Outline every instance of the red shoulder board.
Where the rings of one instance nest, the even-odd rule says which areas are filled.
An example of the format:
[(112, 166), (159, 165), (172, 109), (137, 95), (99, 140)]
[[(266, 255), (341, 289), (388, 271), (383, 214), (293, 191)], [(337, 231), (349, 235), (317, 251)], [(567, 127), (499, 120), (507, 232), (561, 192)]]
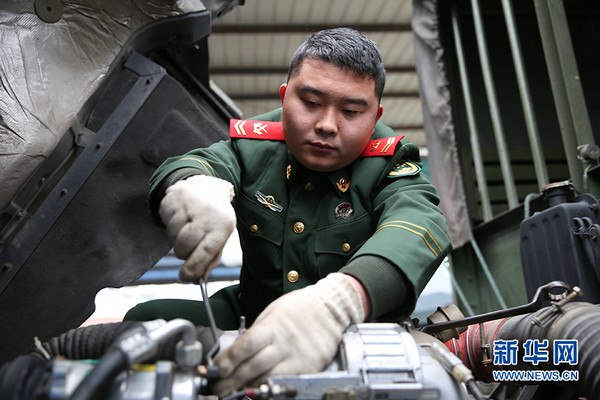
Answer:
[(263, 121), (250, 120), (230, 119), (230, 137), (233, 138), (261, 139), (272, 140), (284, 140), (281, 122)]
[(388, 138), (374, 139), (369, 141), (365, 149), (361, 155), (361, 157), (378, 156), (388, 156), (393, 155), (396, 147), (404, 137), (404, 134), (399, 136), (389, 137)]

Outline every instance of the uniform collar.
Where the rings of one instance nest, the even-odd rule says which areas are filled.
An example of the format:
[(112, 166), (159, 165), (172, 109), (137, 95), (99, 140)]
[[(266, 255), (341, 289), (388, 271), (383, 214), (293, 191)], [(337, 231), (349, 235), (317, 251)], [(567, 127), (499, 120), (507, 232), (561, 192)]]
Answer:
[(321, 173), (313, 171), (305, 167), (296, 159), (293, 156), (288, 147), (287, 151), (288, 155), (288, 163), (286, 173), (286, 178), (290, 181), (301, 176), (309, 177), (311, 176), (323, 178), (331, 184), (336, 192), (340, 197), (350, 189), (351, 183), (351, 179), (352, 164), (349, 165), (339, 170), (326, 173)]
[(313, 173), (313, 172), (304, 167), (291, 153), (291, 151), (286, 146), (287, 154), (287, 161), (288, 161), (286, 173), (286, 177), (288, 181), (292, 180), (296, 177), (300, 175), (306, 176), (307, 175)]

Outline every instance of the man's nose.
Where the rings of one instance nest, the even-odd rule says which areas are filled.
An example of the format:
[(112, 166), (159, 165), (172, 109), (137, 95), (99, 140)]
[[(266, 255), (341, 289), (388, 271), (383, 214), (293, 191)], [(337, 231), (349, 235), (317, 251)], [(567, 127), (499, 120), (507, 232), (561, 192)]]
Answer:
[(338, 124), (337, 121), (338, 116), (336, 111), (331, 107), (327, 107), (323, 109), (323, 110), (317, 123), (315, 127), (318, 132), (326, 134), (333, 134), (337, 133)]

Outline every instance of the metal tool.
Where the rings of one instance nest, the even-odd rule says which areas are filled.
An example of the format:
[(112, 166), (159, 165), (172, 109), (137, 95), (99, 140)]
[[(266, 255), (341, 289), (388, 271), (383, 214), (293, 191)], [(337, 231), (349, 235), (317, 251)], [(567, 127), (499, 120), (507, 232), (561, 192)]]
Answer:
[[(480, 323), (492, 320), (504, 318), (534, 312), (542, 308), (545, 301), (551, 301), (555, 302), (566, 298), (568, 294), (572, 292), (570, 286), (563, 282), (559, 281), (553, 281), (538, 288), (531, 302), (524, 305), (482, 314), (458, 320), (447, 321), (425, 326), (420, 331), (430, 334), (448, 329)], [(551, 291), (562, 290), (562, 292), (557, 294)]]
[(218, 336), (216, 324), (209, 301), (209, 298), (207, 294), (206, 285), (204, 278), (200, 278), (198, 282), (201, 290), (202, 296), (203, 301), (212, 335), (214, 340), (214, 345), (209, 351), (206, 356), (207, 366), (213, 368), (214, 366), (213, 360), (213, 356), (218, 352), (219, 348), (219, 336)]

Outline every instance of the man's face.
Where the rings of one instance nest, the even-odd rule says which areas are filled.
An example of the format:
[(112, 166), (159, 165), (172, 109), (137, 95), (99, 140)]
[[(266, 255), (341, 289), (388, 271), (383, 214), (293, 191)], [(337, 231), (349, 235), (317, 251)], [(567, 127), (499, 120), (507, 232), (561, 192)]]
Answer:
[(282, 114), (283, 131), (286, 143), (294, 157), (307, 168), (320, 172), (335, 171), (348, 165), (360, 156), (373, 132), (375, 124), (384, 110), (375, 94), (375, 82), (369, 75), (362, 77), (351, 71), (346, 70), (332, 63), (311, 59), (305, 59), (296, 75), (290, 78), (287, 84), (283, 84), (280, 88), (283, 109)]

